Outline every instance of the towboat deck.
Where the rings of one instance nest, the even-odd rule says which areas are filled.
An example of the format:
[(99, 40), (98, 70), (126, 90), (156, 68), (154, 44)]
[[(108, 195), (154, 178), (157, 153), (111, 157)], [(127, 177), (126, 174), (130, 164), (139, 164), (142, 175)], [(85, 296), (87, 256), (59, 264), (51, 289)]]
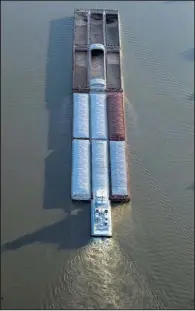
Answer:
[(92, 200), (91, 205), (91, 234), (92, 236), (107, 237), (111, 237), (112, 235), (112, 226), (111, 213), (111, 209), (110, 200), (106, 197), (103, 196), (99, 197), (95, 196), (94, 200)]

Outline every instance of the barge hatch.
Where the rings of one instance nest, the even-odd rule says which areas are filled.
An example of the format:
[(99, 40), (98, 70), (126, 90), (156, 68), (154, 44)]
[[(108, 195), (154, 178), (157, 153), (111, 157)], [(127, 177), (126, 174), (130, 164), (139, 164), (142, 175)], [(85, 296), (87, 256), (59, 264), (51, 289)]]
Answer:
[(84, 140), (74, 139), (72, 143), (72, 199), (75, 200), (82, 200), (86, 201), (91, 199), (91, 192), (90, 171), (90, 145), (89, 140)]
[(122, 76), (121, 73), (121, 55), (120, 22), (118, 10), (96, 9), (89, 10), (81, 9), (77, 9), (74, 14), (73, 67), (73, 131), (72, 154), (72, 200), (91, 200), (91, 235), (99, 237), (112, 237), (111, 201), (122, 202), (128, 202), (130, 198), (129, 175), (126, 148), (126, 139)]
[(89, 101), (88, 99), (89, 95), (84, 93), (74, 93), (73, 96), (73, 138), (82, 139), (89, 139)]
[(107, 140), (108, 137), (107, 132), (107, 111), (106, 94), (104, 94), (90, 93), (90, 101), (91, 121), (91, 138), (94, 139)]

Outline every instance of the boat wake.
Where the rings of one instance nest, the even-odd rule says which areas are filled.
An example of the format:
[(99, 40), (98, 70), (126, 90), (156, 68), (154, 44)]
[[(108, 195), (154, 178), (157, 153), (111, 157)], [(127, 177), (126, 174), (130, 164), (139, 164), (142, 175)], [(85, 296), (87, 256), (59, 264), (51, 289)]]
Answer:
[(68, 265), (63, 267), (61, 275), (59, 279), (58, 286), (51, 287), (50, 295), (47, 302), (44, 307), (48, 309), (134, 309), (153, 308), (160, 309), (147, 285), (144, 277), (137, 270), (135, 265), (120, 248), (117, 242), (112, 239), (100, 238), (94, 238), (89, 245), (80, 250), (77, 255)]

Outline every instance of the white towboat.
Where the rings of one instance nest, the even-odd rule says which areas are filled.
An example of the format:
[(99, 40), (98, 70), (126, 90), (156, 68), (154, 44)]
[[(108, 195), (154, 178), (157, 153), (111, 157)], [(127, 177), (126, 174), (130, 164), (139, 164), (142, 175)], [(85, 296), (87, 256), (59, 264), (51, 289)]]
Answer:
[(91, 235), (93, 236), (106, 237), (111, 237), (112, 235), (112, 231), (111, 210), (111, 206), (110, 201), (107, 195), (104, 191), (97, 191), (97, 192), (92, 201), (91, 202)]

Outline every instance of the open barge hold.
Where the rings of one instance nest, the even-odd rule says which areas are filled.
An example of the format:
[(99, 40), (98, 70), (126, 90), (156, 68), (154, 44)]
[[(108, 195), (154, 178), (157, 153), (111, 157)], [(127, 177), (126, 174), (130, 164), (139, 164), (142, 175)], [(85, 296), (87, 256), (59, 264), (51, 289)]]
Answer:
[(112, 237), (111, 202), (128, 202), (130, 199), (130, 191), (128, 165), (126, 147), (126, 139), (123, 91), (121, 69), (121, 48), (119, 24), (119, 14), (117, 10), (105, 10), (101, 9), (85, 10), (75, 10), (74, 21), (73, 62), (73, 126), (72, 161), (72, 200), (91, 200), (91, 236)]

